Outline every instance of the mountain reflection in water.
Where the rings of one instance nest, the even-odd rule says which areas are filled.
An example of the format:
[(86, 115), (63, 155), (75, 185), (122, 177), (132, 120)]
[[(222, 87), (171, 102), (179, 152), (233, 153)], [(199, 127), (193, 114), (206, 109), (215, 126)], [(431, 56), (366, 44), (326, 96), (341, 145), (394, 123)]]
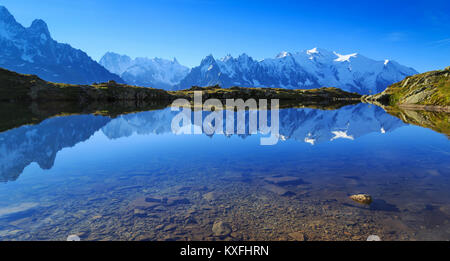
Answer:
[[(53, 166), (57, 153), (64, 148), (71, 147), (90, 138), (95, 132), (100, 131), (111, 140), (130, 136), (134, 134), (142, 135), (171, 133), (171, 121), (178, 112), (167, 108), (162, 110), (150, 111), (128, 114), (112, 118), (106, 116), (82, 115), (62, 116), (48, 119), (36, 125), (27, 125), (0, 133), (1, 150), (0, 165), (0, 181), (15, 180), (29, 163), (36, 162), (43, 169), (49, 169)], [(351, 106), (347, 106), (337, 110), (299, 109), (281, 109), (279, 113), (280, 121), (280, 136), (282, 140), (291, 139), (312, 144), (332, 141), (340, 138), (353, 140), (369, 133), (376, 132), (386, 133), (405, 125), (401, 120), (386, 113), (380, 107), (361, 104)], [(242, 138), (248, 136), (249, 112), (246, 110), (246, 134), (238, 135)], [(208, 112), (204, 112), (203, 117), (207, 116)]]
[[(248, 135), (248, 126), (244, 135), (174, 135), (171, 130), (172, 119), (177, 113), (168, 108), (136, 112), (130, 106), (123, 115), (119, 111), (112, 115), (94, 108), (85, 114), (43, 113), (32, 115), (18, 111), (24, 117), (10, 117), (13, 121), (2, 121), (5, 131), (0, 133), (0, 240), (63, 240), (70, 234), (77, 234), (84, 240), (300, 240), (364, 240), (371, 234), (379, 235), (383, 240), (450, 240), (450, 165), (450, 144), (448, 140), (448, 113), (390, 110), (367, 104), (356, 104), (333, 109), (291, 108), (279, 109), (280, 141), (276, 146), (259, 146), (260, 134)], [(368, 192), (375, 200), (367, 207), (351, 201), (348, 195)], [(231, 230), (219, 236), (212, 228), (215, 222), (225, 222)]]

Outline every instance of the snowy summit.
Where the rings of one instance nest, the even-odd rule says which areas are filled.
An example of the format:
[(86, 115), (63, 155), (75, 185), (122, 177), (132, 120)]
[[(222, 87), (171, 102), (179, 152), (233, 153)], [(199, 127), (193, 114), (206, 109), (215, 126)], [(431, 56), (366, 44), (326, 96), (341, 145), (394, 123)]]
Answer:
[(307, 89), (325, 87), (337, 87), (347, 91), (363, 94), (377, 93), (382, 91), (391, 84), (402, 80), (406, 77), (418, 73), (413, 69), (399, 64), (393, 61), (377, 61), (356, 53), (345, 55), (316, 47), (311, 49), (295, 53), (281, 52), (274, 58), (265, 59), (261, 61), (256, 60), (244, 54), (235, 59), (230, 55), (217, 60), (211, 55), (204, 59), (198, 67), (193, 68), (187, 76), (174, 88), (183, 89), (193, 86), (208, 86), (218, 84), (224, 87), (238, 86), (247, 87), (267, 87), (295, 89)]

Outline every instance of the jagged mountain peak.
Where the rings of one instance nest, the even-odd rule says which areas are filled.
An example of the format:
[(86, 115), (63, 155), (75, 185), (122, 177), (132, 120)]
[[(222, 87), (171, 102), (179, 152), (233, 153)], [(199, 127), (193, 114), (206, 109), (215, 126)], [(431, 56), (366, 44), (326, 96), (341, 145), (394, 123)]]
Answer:
[(120, 54), (113, 52), (108, 51), (103, 57), (113, 56), (114, 57), (126, 57), (131, 59), (129, 56)]
[(292, 55), (290, 52), (284, 51), (282, 52), (281, 52), (275, 57), (279, 59), (281, 58), (284, 58), (289, 56), (293, 56)]
[(114, 52), (108, 52), (100, 59), (99, 63), (112, 73), (114, 73), (118, 75), (120, 75), (125, 72), (126, 69), (131, 66), (133, 62), (132, 58), (126, 55), (122, 55)]
[(239, 58), (242, 59), (251, 59), (251, 57), (247, 54), (245, 53), (243, 53), (239, 55), (238, 58), (239, 60)]
[(210, 64), (215, 62), (216, 61), (212, 54), (210, 54), (203, 59), (202, 60), (200, 64), (201, 65)]
[[(407, 67), (403, 65), (402, 65), (396, 61), (388, 59), (387, 59), (383, 61), (384, 68), (388, 70), (403, 70), (401, 69), (405, 68), (410, 71), (415, 71), (415, 69), (411, 67)], [(414, 73), (417, 74), (418, 72)]]
[(52, 39), (47, 25), (43, 20), (39, 19), (34, 20), (28, 29), (18, 23), (5, 7), (0, 6), (0, 51), (0, 67), (21, 73), (28, 74), (35, 74), (44, 80), (63, 83), (84, 84), (91, 84), (94, 82), (102, 82), (112, 80), (119, 82), (124, 81), (118, 76), (109, 72), (96, 62), (91, 59), (87, 54), (66, 44), (59, 43)]
[(31, 25), (28, 29), (34, 32), (45, 33), (46, 35), (50, 35), (49, 31), (48, 26), (44, 21), (40, 19), (37, 19), (33, 21)]
[(246, 64), (252, 63), (254, 61), (252, 57), (251, 57), (245, 53), (242, 53), (242, 54), (238, 56), (237, 60), (239, 63)]
[(232, 55), (231, 54), (227, 54), (226, 56), (221, 59), (221, 61), (226, 62), (230, 61), (234, 59)]
[(171, 89), (172, 86), (176, 84), (189, 73), (189, 68), (180, 64), (176, 58), (169, 60), (157, 57), (153, 58), (141, 57), (137, 57), (133, 59), (128, 56), (119, 54), (112, 52), (107, 52), (99, 61), (101, 65), (102, 65), (111, 72), (120, 75), (128, 84), (141, 86), (165, 89)]

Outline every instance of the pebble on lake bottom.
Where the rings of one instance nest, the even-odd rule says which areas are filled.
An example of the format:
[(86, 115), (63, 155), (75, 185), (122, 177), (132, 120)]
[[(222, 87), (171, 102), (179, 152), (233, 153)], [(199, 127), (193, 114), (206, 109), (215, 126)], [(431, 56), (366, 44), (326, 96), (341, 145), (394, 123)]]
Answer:
[(367, 239), (367, 241), (381, 241), (381, 238), (379, 236), (375, 235), (370, 235)]
[(81, 241), (80, 237), (76, 235), (70, 235), (67, 237), (67, 241)]
[(359, 194), (355, 195), (351, 195), (350, 198), (351, 199), (356, 202), (360, 203), (361, 204), (370, 205), (372, 202), (373, 201), (371, 196), (367, 194)]

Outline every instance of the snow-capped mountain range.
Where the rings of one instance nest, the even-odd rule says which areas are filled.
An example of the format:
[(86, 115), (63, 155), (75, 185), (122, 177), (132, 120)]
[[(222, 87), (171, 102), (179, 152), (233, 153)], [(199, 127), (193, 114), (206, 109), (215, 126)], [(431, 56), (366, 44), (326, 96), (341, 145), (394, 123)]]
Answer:
[(110, 117), (87, 115), (74, 115), (66, 117), (57, 117), (48, 119), (36, 125), (26, 125), (7, 131), (0, 133), (0, 182), (16, 180), (23, 171), (25, 167), (35, 161), (42, 169), (50, 169), (53, 167), (57, 153), (63, 149), (68, 147), (72, 147), (81, 142), (87, 140), (98, 130), (111, 121)]
[(356, 53), (344, 55), (322, 49), (316, 48), (295, 53), (283, 52), (275, 57), (262, 60), (256, 60), (244, 53), (236, 58), (229, 55), (221, 59), (215, 59), (211, 54), (203, 59), (200, 65), (191, 69), (178, 63), (176, 59), (172, 60), (141, 58), (131, 59), (130, 57), (109, 52), (104, 55), (99, 64), (82, 51), (74, 48), (67, 44), (59, 43), (52, 39), (46, 23), (40, 19), (36, 20), (27, 28), (18, 23), (5, 7), (0, 6), (0, 67), (15, 71), (20, 73), (35, 74), (48, 81), (81, 84), (90, 84), (94, 82), (104, 82), (110, 80), (141, 86), (175, 90), (189, 88), (193, 86), (208, 86), (218, 84), (226, 88), (233, 86), (252, 87), (276, 87), (294, 89), (302, 88), (307, 89), (322, 87), (337, 87), (347, 91), (356, 92), (363, 94), (378, 93), (384, 90), (388, 85), (403, 80), (406, 76), (417, 74), (415, 70), (390, 60), (376, 61)]
[(390, 60), (376, 61), (356, 53), (345, 55), (318, 48), (307, 50), (295, 53), (283, 52), (275, 57), (258, 61), (245, 54), (235, 58), (229, 55), (221, 59), (215, 59), (211, 54), (202, 60), (200, 66), (194, 68), (174, 89), (184, 89), (193, 86), (208, 86), (218, 84), (224, 87), (238, 86), (245, 87), (274, 87), (294, 89), (307, 89), (323, 87), (337, 87), (347, 91), (365, 94), (382, 92), (388, 85), (403, 80), (406, 76), (417, 74), (415, 70)]
[(128, 56), (116, 54), (117, 53), (108, 52), (101, 58), (100, 63), (102, 65), (111, 72), (121, 76), (128, 84), (146, 87), (150, 87), (164, 89), (168, 89), (177, 84), (189, 73), (190, 69), (188, 67), (181, 65), (174, 57), (173, 61), (159, 58), (140, 58), (140, 57), (133, 59)]
[(85, 52), (71, 47), (70, 45), (59, 43), (52, 39), (46, 23), (38, 19), (33, 21), (30, 27), (26, 28), (19, 24), (5, 7), (0, 6), (0, 67), (21, 73), (30, 74), (35, 74), (45, 80), (56, 82), (79, 84), (90, 84), (94, 82), (104, 82), (110, 80), (114, 80), (118, 82), (124, 82), (119, 76), (111, 73), (88, 56)]

